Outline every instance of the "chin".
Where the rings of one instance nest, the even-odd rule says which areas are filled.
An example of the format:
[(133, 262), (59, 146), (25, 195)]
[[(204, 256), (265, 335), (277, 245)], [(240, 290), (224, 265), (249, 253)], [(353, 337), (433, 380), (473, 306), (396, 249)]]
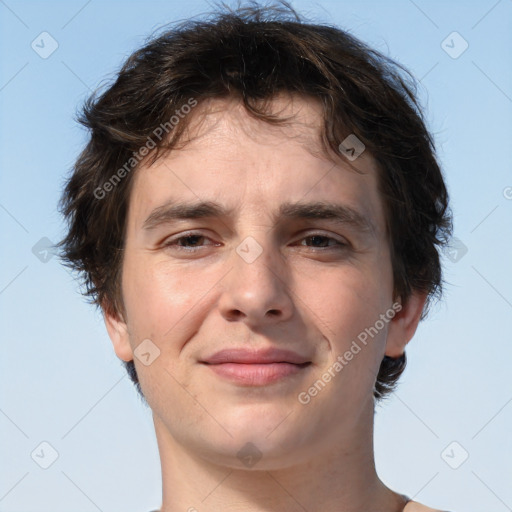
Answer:
[(283, 435), (289, 436), (291, 433), (289, 429), (297, 430), (297, 425), (290, 419), (294, 416), (297, 421), (296, 415), (292, 406), (287, 407), (282, 404), (276, 403), (269, 403), (253, 404), (255, 403), (242, 406), (234, 406), (230, 412), (224, 416), (224, 423), (231, 434), (239, 440), (252, 438), (262, 440), (259, 442), (269, 442)]
[(242, 439), (235, 437), (221, 445), (214, 443), (205, 446), (204, 442), (199, 451), (201, 457), (209, 461), (214, 464), (238, 470), (257, 471), (266, 471), (284, 469), (297, 464), (300, 460), (300, 455), (297, 451), (297, 447), (293, 446), (286, 448), (279, 444), (280, 439), (276, 439), (277, 443), (270, 441), (264, 437), (254, 436)]
[(288, 420), (282, 411), (268, 411), (264, 414), (260, 408), (252, 406), (252, 413), (242, 412), (218, 419), (231, 436), (224, 431), (216, 433), (213, 439), (202, 438), (201, 445), (197, 447), (202, 456), (211, 462), (235, 469), (258, 470), (272, 470), (283, 469), (300, 462), (301, 446), (309, 452), (313, 443), (304, 437), (304, 433), (300, 429), (297, 422), (292, 421), (293, 413)]

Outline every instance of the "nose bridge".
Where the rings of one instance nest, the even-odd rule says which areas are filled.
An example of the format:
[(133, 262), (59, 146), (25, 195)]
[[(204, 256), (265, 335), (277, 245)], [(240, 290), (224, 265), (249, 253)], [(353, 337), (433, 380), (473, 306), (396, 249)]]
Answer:
[(232, 257), (233, 270), (229, 273), (228, 278), (224, 284), (224, 291), (220, 304), (223, 315), (230, 319), (244, 319), (249, 322), (267, 321), (271, 318), (282, 320), (288, 318), (292, 313), (292, 302), (287, 284), (286, 267), (282, 264), (278, 246), (273, 242), (268, 231), (261, 230), (256, 234), (246, 236), (236, 247)]
[[(260, 274), (261, 279), (268, 278), (270, 274), (275, 276), (272, 272), (277, 273), (280, 259), (279, 252), (280, 248), (274, 239), (272, 227), (272, 220), (268, 213), (270, 207), (264, 207), (262, 202), (249, 199), (244, 200), (245, 205), (240, 210), (240, 215), (238, 221), (237, 232), (240, 242), (236, 245), (232, 263), (236, 266), (236, 272), (253, 276)], [(254, 184), (251, 189), (259, 197), (264, 196), (262, 188)]]
[[(277, 287), (276, 281), (282, 282), (277, 276), (280, 272), (281, 265), (278, 264), (279, 257), (278, 253), (279, 247), (273, 247), (273, 243), (267, 233), (263, 233), (258, 236), (258, 240), (252, 235), (246, 237), (242, 241), (236, 248), (234, 257), (235, 271), (235, 275), (238, 274), (240, 281), (244, 280), (253, 281), (255, 285)], [(242, 282), (237, 284), (243, 284)]]

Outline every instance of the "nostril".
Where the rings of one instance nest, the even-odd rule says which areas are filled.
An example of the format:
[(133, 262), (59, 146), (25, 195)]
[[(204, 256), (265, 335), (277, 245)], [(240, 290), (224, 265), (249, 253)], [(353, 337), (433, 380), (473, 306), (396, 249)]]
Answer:
[(230, 317), (233, 319), (238, 319), (246, 315), (239, 310), (232, 310), (230, 314)]

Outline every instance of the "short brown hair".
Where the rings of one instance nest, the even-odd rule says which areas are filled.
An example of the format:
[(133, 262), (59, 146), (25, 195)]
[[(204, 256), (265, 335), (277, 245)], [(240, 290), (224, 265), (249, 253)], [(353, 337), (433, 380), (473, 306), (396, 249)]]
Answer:
[[(426, 292), (429, 300), (441, 290), (440, 246), (446, 243), (451, 232), (447, 190), (436, 158), (433, 140), (425, 125), (423, 114), (416, 97), (416, 82), (406, 69), (337, 27), (307, 23), (284, 1), (271, 7), (262, 7), (255, 3), (232, 11), (224, 6), (207, 18), (183, 22), (155, 36), (126, 60), (115, 80), (102, 94), (95, 93), (86, 102), (78, 120), (90, 130), (90, 139), (76, 162), (61, 199), (60, 208), (68, 223), (68, 232), (60, 244), (64, 263), (81, 274), (85, 288), (84, 294), (107, 312), (124, 314), (120, 282), (129, 195), (142, 147), (151, 148), (150, 161), (175, 147), (188, 123), (185, 115), (174, 126), (170, 120), (192, 98), (197, 102), (213, 98), (238, 97), (250, 115), (265, 122), (278, 124), (284, 121), (266, 110), (266, 102), (282, 91), (320, 100), (323, 108), (324, 124), (322, 138), (325, 149), (339, 152), (339, 145), (349, 134), (354, 134), (376, 160), (379, 168), (379, 186), (386, 212), (386, 225), (391, 248), (395, 295), (405, 301), (414, 290)], [(379, 399), (391, 392), (405, 367), (405, 354), (397, 359), (384, 356), (374, 387), (374, 396)], [(131, 360), (124, 365), (144, 400), (134, 365)]]

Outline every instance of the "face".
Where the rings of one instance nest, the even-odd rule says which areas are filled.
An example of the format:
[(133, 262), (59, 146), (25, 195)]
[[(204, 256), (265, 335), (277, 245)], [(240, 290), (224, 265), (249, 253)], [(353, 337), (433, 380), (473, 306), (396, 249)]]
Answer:
[(399, 354), (413, 333), (421, 307), (407, 309), (394, 299), (389, 245), (385, 231), (384, 210), (377, 186), (377, 166), (367, 151), (351, 162), (342, 155), (336, 163), (321, 156), (319, 133), (322, 121), (319, 104), (296, 97), (274, 99), (273, 106), (283, 114), (295, 114), (294, 122), (288, 127), (274, 127), (253, 119), (233, 100), (215, 100), (197, 107), (189, 129), (192, 141), (149, 166), (141, 166), (136, 172), (130, 199), (122, 277), (122, 290), (126, 313), (125, 319), (105, 318), (117, 355), (125, 360), (134, 359), (142, 389), (155, 417), (175, 442), (204, 458), (234, 467), (244, 467), (237, 453), (250, 442), (263, 454), (257, 469), (271, 469), (295, 464), (350, 438), (373, 409), (373, 386), (383, 355)]

